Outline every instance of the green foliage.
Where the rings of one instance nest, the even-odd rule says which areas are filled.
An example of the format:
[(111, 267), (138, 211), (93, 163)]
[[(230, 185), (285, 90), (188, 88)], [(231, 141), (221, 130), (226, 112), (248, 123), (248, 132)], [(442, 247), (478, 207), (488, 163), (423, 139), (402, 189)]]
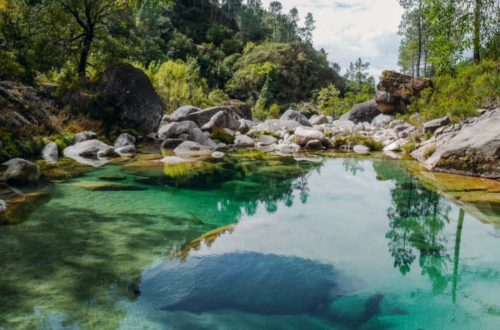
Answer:
[(229, 145), (230, 143), (231, 145), (234, 141), (234, 137), (223, 129), (218, 129), (216, 130), (209, 136), (213, 139)]
[(356, 145), (361, 145), (369, 147), (373, 151), (382, 151), (383, 147), (382, 143), (374, 140), (373, 138), (360, 135), (354, 135), (352, 136), (342, 136), (334, 138), (332, 142), (334, 146), (338, 148), (342, 146), (349, 145), (353, 146)]
[(200, 106), (205, 103), (208, 97), (208, 89), (206, 81), (200, 75), (200, 69), (195, 60), (190, 59), (186, 62), (179, 60), (168, 60), (162, 63), (153, 63), (145, 70), (152, 83), (159, 95), (168, 114), (182, 105), (187, 104), (191, 104), (196, 106)]
[(245, 48), (245, 52), (234, 64), (233, 69), (235, 73), (226, 86), (226, 90), (229, 96), (256, 105), (259, 101), (258, 110), (266, 109), (273, 103), (283, 104), (296, 103), (310, 99), (312, 95), (312, 91), (333, 83), (338, 89), (343, 90), (343, 79), (330, 66), (325, 53), (317, 51), (302, 43), (294, 42), (289, 44), (279, 43), (266, 43)]
[(455, 122), (478, 114), (477, 109), (481, 108), (485, 100), (498, 98), (500, 87), (500, 69), (497, 63), (489, 60), (486, 60), (477, 65), (470, 63), (463, 63), (457, 67), (456, 75), (444, 74), (433, 78), (434, 89), (425, 90), (421, 93), (421, 97), (414, 102), (410, 107), (410, 112), (419, 112), (423, 121), (447, 115), (451, 117)]

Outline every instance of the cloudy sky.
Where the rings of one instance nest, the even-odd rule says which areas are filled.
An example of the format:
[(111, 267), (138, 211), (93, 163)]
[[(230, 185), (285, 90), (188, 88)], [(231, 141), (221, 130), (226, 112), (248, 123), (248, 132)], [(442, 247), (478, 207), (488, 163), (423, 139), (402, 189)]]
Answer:
[[(323, 48), (329, 53), (329, 60), (340, 64), (344, 72), (349, 63), (360, 57), (371, 64), (370, 73), (378, 78), (383, 69), (397, 69), (397, 59), (399, 43), (397, 32), (402, 13), (402, 9), (397, 0), (280, 0), (286, 13), (293, 7), (298, 8), (303, 23), (303, 18), (307, 12), (311, 12), (316, 20), (316, 29), (314, 33), (314, 47)], [(267, 7), (272, 0), (263, 0), (263, 4)]]

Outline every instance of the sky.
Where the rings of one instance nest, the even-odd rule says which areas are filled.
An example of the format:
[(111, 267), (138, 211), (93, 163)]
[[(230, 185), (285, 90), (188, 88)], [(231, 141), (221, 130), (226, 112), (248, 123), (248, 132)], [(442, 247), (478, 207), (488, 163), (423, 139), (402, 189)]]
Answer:
[[(283, 6), (283, 12), (286, 13), (295, 6), (299, 11), (302, 25), (304, 16), (309, 12), (313, 14), (316, 24), (313, 43), (316, 48), (324, 48), (327, 52), (330, 61), (339, 63), (344, 73), (350, 62), (354, 62), (359, 56), (366, 62), (370, 62), (370, 72), (377, 80), (383, 69), (398, 69), (397, 62), (400, 38), (397, 33), (403, 11), (397, 0), (280, 0)], [(263, 0), (263, 5), (267, 7), (272, 0)]]

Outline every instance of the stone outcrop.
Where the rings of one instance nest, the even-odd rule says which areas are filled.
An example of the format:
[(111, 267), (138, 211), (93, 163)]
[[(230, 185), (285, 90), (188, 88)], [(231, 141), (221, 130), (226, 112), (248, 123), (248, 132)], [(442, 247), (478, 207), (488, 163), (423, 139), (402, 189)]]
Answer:
[(305, 126), (312, 126), (311, 124), (305, 115), (298, 111), (296, 110), (290, 109), (286, 111), (285, 111), (281, 117), (280, 120), (284, 121), (285, 120), (289, 120), (298, 122), (300, 125)]
[(109, 68), (105, 73), (101, 86), (102, 94), (105, 99), (105, 105), (112, 108), (113, 115), (112, 116), (113, 123), (125, 127), (140, 129), (145, 133), (150, 133), (156, 130), (163, 116), (163, 109), (160, 98), (155, 91), (149, 79), (144, 72), (130, 65), (119, 65)]
[(435, 150), (424, 163), (428, 168), (439, 171), (491, 178), (500, 178), (500, 108), (495, 110), (486, 112), (478, 118), (462, 125), (461, 129), (447, 133), (443, 133), (433, 136), (433, 139), (437, 141), (435, 145)]
[(375, 100), (377, 105), (377, 109), (382, 113), (404, 113), (406, 109), (407, 105), (409, 105), (412, 97), (417, 97), (423, 89), (432, 87), (431, 79), (421, 78), (416, 78), (393, 71), (385, 70), (382, 74), (380, 81), (377, 86), (376, 96)]

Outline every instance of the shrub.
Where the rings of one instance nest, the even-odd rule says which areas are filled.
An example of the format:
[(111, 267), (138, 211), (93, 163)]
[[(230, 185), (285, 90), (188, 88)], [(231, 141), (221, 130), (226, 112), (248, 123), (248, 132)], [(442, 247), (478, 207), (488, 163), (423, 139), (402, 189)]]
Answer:
[(448, 115), (456, 122), (478, 114), (476, 110), (482, 107), (485, 100), (498, 98), (500, 90), (500, 65), (490, 60), (486, 60), (478, 64), (474, 64), (466, 62), (459, 65), (455, 76), (448, 74), (443, 75), (433, 78), (434, 90), (428, 89), (421, 92), (420, 98), (413, 102), (409, 108), (409, 113), (419, 112), (423, 122), (432, 119)]

